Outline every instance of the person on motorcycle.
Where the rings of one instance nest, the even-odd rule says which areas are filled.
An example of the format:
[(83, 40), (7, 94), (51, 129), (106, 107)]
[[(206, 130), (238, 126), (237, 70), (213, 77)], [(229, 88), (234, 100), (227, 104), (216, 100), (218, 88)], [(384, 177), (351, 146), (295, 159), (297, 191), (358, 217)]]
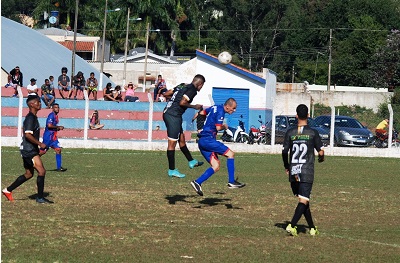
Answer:
[(379, 139), (384, 140), (388, 138), (388, 133), (387, 129), (389, 125), (389, 119), (386, 118), (378, 124), (375, 130), (376, 135)]

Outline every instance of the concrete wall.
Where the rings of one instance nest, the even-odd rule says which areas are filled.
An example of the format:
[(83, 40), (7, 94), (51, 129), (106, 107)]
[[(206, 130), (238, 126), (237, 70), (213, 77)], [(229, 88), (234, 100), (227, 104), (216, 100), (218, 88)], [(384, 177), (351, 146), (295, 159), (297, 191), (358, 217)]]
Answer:
[(392, 93), (372, 92), (333, 92), (322, 91), (300, 92), (279, 92), (278, 90), (274, 107), (275, 115), (281, 115), (279, 114), (290, 115), (295, 114), (295, 110), (298, 104), (306, 104), (308, 107), (312, 104), (321, 104), (327, 106), (351, 106), (356, 105), (367, 108), (373, 109), (376, 113), (380, 104), (389, 102)]

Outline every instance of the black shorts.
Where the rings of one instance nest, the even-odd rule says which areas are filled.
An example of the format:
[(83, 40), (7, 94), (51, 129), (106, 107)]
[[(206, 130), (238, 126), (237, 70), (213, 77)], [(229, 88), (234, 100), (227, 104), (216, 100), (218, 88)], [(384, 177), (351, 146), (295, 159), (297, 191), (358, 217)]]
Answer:
[(173, 116), (167, 113), (164, 113), (163, 115), (163, 119), (166, 125), (168, 139), (175, 140), (177, 141), (178, 140), (181, 133), (183, 133), (182, 124), (182, 117), (179, 117)]
[(313, 184), (312, 183), (302, 182), (291, 182), (291, 185), (292, 191), (295, 196), (304, 198), (308, 200), (310, 199), (311, 192)]
[(30, 169), (34, 168), (34, 164), (33, 159), (36, 155), (29, 157), (22, 157), (23, 160), (23, 164), (25, 169)]

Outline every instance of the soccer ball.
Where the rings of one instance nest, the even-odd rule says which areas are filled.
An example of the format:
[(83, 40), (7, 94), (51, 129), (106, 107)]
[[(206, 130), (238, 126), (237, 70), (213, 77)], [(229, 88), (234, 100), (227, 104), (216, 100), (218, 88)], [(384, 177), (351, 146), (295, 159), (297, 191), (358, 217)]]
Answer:
[(221, 52), (218, 56), (218, 59), (221, 64), (228, 64), (230, 63), (232, 59), (232, 55), (228, 52), (226, 51)]

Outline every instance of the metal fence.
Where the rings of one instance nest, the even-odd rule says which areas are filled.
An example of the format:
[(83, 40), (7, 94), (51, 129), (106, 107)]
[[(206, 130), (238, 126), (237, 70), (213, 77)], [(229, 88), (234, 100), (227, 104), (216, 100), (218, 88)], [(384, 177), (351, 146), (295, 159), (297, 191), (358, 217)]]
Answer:
[[(393, 127), (393, 110), (391, 104), (388, 104), (389, 118), (387, 130), (387, 133), (383, 134), (375, 131), (376, 130), (365, 127), (359, 120), (351, 116), (336, 115), (337, 110), (333, 105), (331, 108), (331, 114), (318, 116), (308, 119), (308, 125), (317, 130), (324, 145), (332, 147), (366, 147), (389, 148), (395, 147), (400, 149), (400, 142), (398, 137), (398, 133)], [(265, 143), (273, 145), (283, 143), (284, 137), (287, 130), (297, 124), (297, 120), (295, 115), (277, 115), (273, 112), (271, 121), (266, 126), (265, 134), (266, 138)]]

